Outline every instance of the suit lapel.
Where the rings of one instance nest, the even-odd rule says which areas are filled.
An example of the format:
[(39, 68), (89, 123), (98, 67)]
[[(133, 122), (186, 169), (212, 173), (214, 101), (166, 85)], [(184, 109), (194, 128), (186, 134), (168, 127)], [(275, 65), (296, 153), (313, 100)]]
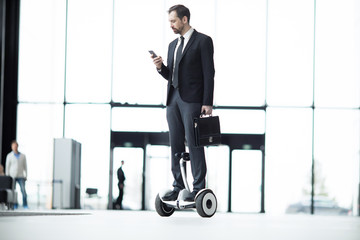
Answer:
[[(173, 70), (174, 64), (174, 59), (175, 51), (177, 44), (178, 38), (177, 38), (170, 44), (169, 49), (168, 67), (172, 73)], [(193, 43), (194, 42), (196, 38), (197, 32), (195, 29), (189, 40), (182, 54), (180, 61), (182, 61), (181, 60), (187, 51)]]
[(197, 32), (195, 29), (191, 36), (188, 42), (185, 47), (185, 49), (184, 49), (181, 57), (180, 60), (181, 62), (181, 60), (186, 53), (187, 51), (193, 43), (194, 42), (196, 38)]
[(176, 45), (177, 43), (177, 39), (173, 41), (169, 48), (169, 53), (168, 66), (172, 73), (172, 71), (174, 63), (174, 58)]

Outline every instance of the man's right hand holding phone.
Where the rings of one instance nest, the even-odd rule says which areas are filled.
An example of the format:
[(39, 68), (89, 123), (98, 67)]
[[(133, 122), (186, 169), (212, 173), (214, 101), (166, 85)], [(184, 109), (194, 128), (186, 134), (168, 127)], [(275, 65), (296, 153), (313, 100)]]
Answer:
[(152, 58), (155, 65), (157, 69), (157, 70), (161, 70), (163, 60), (162, 60), (161, 56), (157, 56), (153, 51), (149, 51), (151, 54), (151, 58)]

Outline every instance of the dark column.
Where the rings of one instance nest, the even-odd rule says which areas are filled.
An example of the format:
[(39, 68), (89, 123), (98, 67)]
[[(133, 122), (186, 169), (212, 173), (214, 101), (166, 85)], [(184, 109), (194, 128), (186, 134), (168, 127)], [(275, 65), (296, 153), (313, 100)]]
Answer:
[(143, 164), (142, 181), (142, 197), (141, 210), (145, 210), (145, 194), (146, 186), (145, 188), (146, 178), (146, 174), (145, 176), (146, 170), (146, 144), (143, 149)]
[(262, 156), (262, 165), (261, 182), (261, 200), (260, 213), (265, 213), (265, 145), (263, 145), (259, 148), (261, 148)]
[(1, 25), (0, 23), (1, 55), (1, 80), (0, 113), (0, 144), (1, 162), (5, 167), (5, 161), (6, 155), (10, 150), (10, 142), (16, 138), (17, 109), (18, 97), (17, 93), (18, 91), (18, 60), (19, 38), (19, 28), (20, 0), (0, 0), (0, 17)]
[(232, 153), (233, 149), (230, 145), (229, 148), (229, 180), (228, 197), (228, 212), (231, 212), (232, 210), (231, 206), (232, 202), (231, 203), (232, 193)]

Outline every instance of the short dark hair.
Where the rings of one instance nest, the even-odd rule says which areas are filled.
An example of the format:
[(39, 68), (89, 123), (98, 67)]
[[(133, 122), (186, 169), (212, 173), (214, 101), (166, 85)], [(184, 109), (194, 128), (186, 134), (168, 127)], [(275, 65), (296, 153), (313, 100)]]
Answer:
[(176, 11), (178, 17), (181, 19), (185, 16), (187, 17), (188, 22), (190, 22), (190, 12), (188, 8), (183, 5), (175, 5), (171, 7), (170, 7), (168, 11), (169, 15), (172, 11)]

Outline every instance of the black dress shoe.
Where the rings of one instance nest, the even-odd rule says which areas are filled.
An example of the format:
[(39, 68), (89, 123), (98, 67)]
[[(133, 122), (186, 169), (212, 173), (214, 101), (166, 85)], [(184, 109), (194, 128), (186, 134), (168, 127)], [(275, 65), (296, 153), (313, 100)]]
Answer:
[(170, 192), (169, 192), (162, 197), (162, 200), (165, 201), (173, 201), (177, 200), (179, 193), (179, 191), (173, 190)]
[(194, 202), (195, 200), (195, 196), (197, 195), (198, 191), (192, 191), (189, 196), (188, 196), (183, 200), (189, 202)]

